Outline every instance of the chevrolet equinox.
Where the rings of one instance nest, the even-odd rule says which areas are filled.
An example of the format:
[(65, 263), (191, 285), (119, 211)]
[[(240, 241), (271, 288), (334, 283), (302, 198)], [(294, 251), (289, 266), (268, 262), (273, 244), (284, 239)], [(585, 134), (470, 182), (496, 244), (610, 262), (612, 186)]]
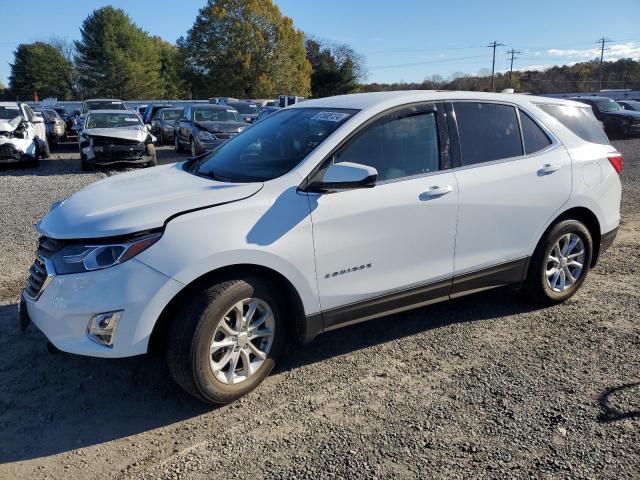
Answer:
[(362, 321), (504, 285), (518, 284), (532, 301), (548, 305), (563, 302), (576, 293), (604, 250), (613, 242), (619, 223), (622, 157), (609, 142), (589, 106), (574, 101), (509, 94), (416, 91), (358, 94), (300, 102), (265, 118), (210, 152), (175, 164), (127, 173), (101, 180), (54, 204), (36, 227), (41, 237), (19, 308), (23, 329), (32, 321), (59, 351), (98, 357), (126, 357), (159, 350), (165, 353), (171, 375), (187, 392), (204, 401), (227, 404), (254, 389), (269, 373), (289, 342), (299, 339), (307, 343), (319, 334)]

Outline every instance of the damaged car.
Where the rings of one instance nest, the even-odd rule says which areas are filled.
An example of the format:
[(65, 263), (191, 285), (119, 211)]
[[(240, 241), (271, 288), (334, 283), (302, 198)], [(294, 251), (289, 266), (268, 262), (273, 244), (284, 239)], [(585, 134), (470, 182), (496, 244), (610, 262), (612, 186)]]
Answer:
[(246, 128), (248, 124), (242, 121), (237, 111), (233, 108), (226, 105), (212, 104), (200, 104), (186, 107), (175, 124), (174, 135), (175, 152), (181, 152), (186, 145), (192, 157), (214, 149)]
[(28, 105), (18, 102), (0, 102), (0, 163), (12, 163), (25, 162), (32, 166), (37, 166), (41, 158), (48, 158), (50, 154), (49, 145), (47, 141), (44, 119), (34, 113)]
[(156, 139), (149, 131), (135, 112), (118, 110), (102, 110), (89, 112), (86, 117), (84, 127), (79, 136), (79, 145), (82, 171), (90, 170), (92, 166), (126, 163), (138, 164), (151, 167), (156, 165), (156, 157), (154, 143)]

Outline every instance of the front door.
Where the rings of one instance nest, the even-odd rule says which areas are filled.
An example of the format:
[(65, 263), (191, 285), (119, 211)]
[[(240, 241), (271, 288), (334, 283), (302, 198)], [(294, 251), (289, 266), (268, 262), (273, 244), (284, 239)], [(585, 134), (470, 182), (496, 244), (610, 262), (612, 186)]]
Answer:
[(378, 170), (377, 184), (373, 188), (346, 190), (320, 195), (310, 195), (318, 287), (325, 329), (445, 298), (449, 295), (453, 266), (453, 256), (458, 203), (458, 190), (454, 174), (441, 168), (438, 116), (434, 104), (405, 107), (383, 116), (360, 132), (334, 154), (331, 160), (335, 163), (352, 162), (372, 166)]

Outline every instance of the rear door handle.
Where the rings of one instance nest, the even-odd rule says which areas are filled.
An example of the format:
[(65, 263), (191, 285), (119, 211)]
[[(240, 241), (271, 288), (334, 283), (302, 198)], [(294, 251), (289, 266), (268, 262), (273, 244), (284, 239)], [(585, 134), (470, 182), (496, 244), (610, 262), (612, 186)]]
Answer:
[(453, 191), (452, 186), (448, 185), (442, 186), (435, 186), (429, 187), (429, 189), (423, 192), (419, 196), (419, 200), (427, 200), (433, 198), (439, 197), (449, 193)]
[(538, 170), (538, 174), (541, 175), (545, 175), (553, 173), (557, 171), (561, 168), (561, 166), (557, 164), (544, 164), (542, 168)]

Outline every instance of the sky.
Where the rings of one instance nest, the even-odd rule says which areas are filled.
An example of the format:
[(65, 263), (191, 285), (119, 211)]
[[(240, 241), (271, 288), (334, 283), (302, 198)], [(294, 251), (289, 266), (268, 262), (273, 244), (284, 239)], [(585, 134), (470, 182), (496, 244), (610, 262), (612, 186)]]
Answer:
[[(366, 58), (367, 82), (421, 81), (436, 74), (447, 78), (458, 72), (473, 74), (491, 67), (492, 50), (486, 46), (495, 40), (505, 45), (496, 48), (496, 71), (508, 71), (510, 58), (507, 51), (513, 49), (520, 51), (514, 62), (514, 69), (539, 68), (588, 60), (600, 55), (598, 39), (604, 37), (611, 40), (605, 52), (605, 61), (629, 57), (640, 60), (640, 0), (610, 0), (606, 2), (591, 0), (446, 0), (274, 0), (284, 14), (292, 18), (295, 26), (310, 36), (331, 42), (348, 44)], [(0, 82), (7, 86), (14, 51), (18, 44), (48, 39), (52, 36), (78, 40), (80, 23), (96, 8), (110, 4), (124, 9), (136, 24), (148, 32), (173, 43), (188, 31), (206, 0), (79, 0), (28, 0), (29, 13), (25, 13), (25, 3), (13, 0), (0, 0), (3, 21), (0, 30)]]

